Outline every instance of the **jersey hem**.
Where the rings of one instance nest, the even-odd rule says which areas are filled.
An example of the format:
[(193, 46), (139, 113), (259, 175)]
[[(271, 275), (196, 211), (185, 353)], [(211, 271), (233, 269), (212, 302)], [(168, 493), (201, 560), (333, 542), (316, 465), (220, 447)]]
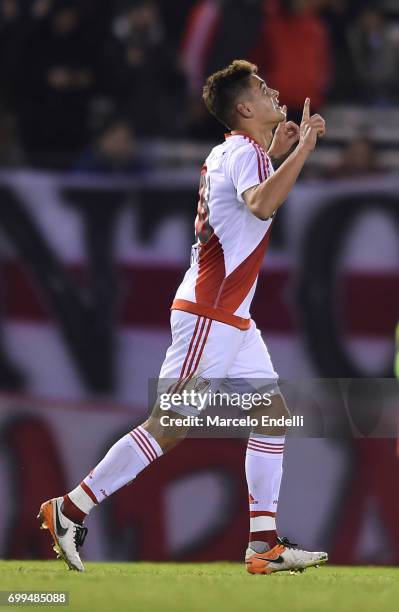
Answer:
[(250, 327), (251, 319), (246, 319), (230, 313), (222, 309), (199, 304), (183, 299), (175, 299), (172, 304), (171, 310), (178, 310), (201, 316), (224, 323), (225, 324), (230, 325), (244, 331), (248, 330)]

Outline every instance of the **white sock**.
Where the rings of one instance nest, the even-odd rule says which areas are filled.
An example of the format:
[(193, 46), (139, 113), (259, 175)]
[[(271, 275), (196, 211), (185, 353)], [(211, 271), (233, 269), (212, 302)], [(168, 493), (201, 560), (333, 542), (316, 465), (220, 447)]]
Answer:
[(275, 516), (277, 511), (279, 493), (283, 470), (282, 468), (285, 437), (266, 436), (252, 433), (249, 438), (247, 447), (245, 467), (248, 486), (250, 515), (250, 535), (249, 540), (267, 542), (271, 547), (273, 540), (277, 537)]
[(94, 506), (131, 481), (151, 463), (164, 453), (155, 438), (140, 425), (116, 442), (101, 461), (77, 487), (68, 494), (69, 499), (81, 510), (87, 515)]

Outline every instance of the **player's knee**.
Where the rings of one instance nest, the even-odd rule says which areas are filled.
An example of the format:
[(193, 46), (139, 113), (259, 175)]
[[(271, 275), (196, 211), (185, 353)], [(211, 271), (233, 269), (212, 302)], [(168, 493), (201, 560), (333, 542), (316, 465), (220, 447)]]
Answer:
[(182, 440), (182, 438), (161, 438), (158, 442), (163, 450), (164, 454), (165, 453), (171, 450), (177, 446)]
[[(261, 406), (252, 412), (252, 416), (257, 417), (258, 425), (252, 426), (252, 432), (273, 436), (281, 436), (285, 435), (287, 427), (283, 422), (290, 417), (290, 413), (284, 399), (283, 395), (281, 393), (277, 393), (270, 397), (270, 403)], [(265, 420), (261, 417), (267, 416), (270, 423), (282, 423), (277, 425), (273, 424), (265, 424)]]
[(276, 414), (276, 415), (283, 416), (288, 419), (291, 415), (291, 414), (286, 403), (283, 395), (279, 392), (272, 397), (272, 406)]

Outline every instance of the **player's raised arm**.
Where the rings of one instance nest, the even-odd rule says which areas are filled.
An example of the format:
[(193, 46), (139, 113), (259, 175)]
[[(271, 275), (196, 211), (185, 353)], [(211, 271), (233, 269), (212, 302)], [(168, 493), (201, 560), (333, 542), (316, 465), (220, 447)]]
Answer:
[(300, 127), (300, 135), (298, 145), (291, 154), (272, 176), (262, 183), (249, 189), (243, 194), (243, 198), (249, 208), (254, 215), (261, 219), (265, 219), (270, 218), (277, 209), (282, 205), (296, 181), (307, 159), (315, 148), (318, 136), (324, 136), (325, 132), (325, 120), (319, 115), (310, 116), (310, 99), (306, 98), (304, 105), (302, 119)]

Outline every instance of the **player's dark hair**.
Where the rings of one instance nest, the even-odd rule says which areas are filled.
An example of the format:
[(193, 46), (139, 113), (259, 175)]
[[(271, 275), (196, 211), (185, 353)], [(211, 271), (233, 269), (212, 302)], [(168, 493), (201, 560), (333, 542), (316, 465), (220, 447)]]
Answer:
[(234, 125), (236, 118), (236, 112), (235, 108), (238, 97), (243, 91), (249, 87), (249, 77), (254, 74), (257, 74), (258, 69), (256, 65), (244, 60), (235, 60), (225, 68), (209, 76), (203, 89), (203, 99), (209, 112), (213, 115), (223, 124), (229, 129), (234, 129)]

